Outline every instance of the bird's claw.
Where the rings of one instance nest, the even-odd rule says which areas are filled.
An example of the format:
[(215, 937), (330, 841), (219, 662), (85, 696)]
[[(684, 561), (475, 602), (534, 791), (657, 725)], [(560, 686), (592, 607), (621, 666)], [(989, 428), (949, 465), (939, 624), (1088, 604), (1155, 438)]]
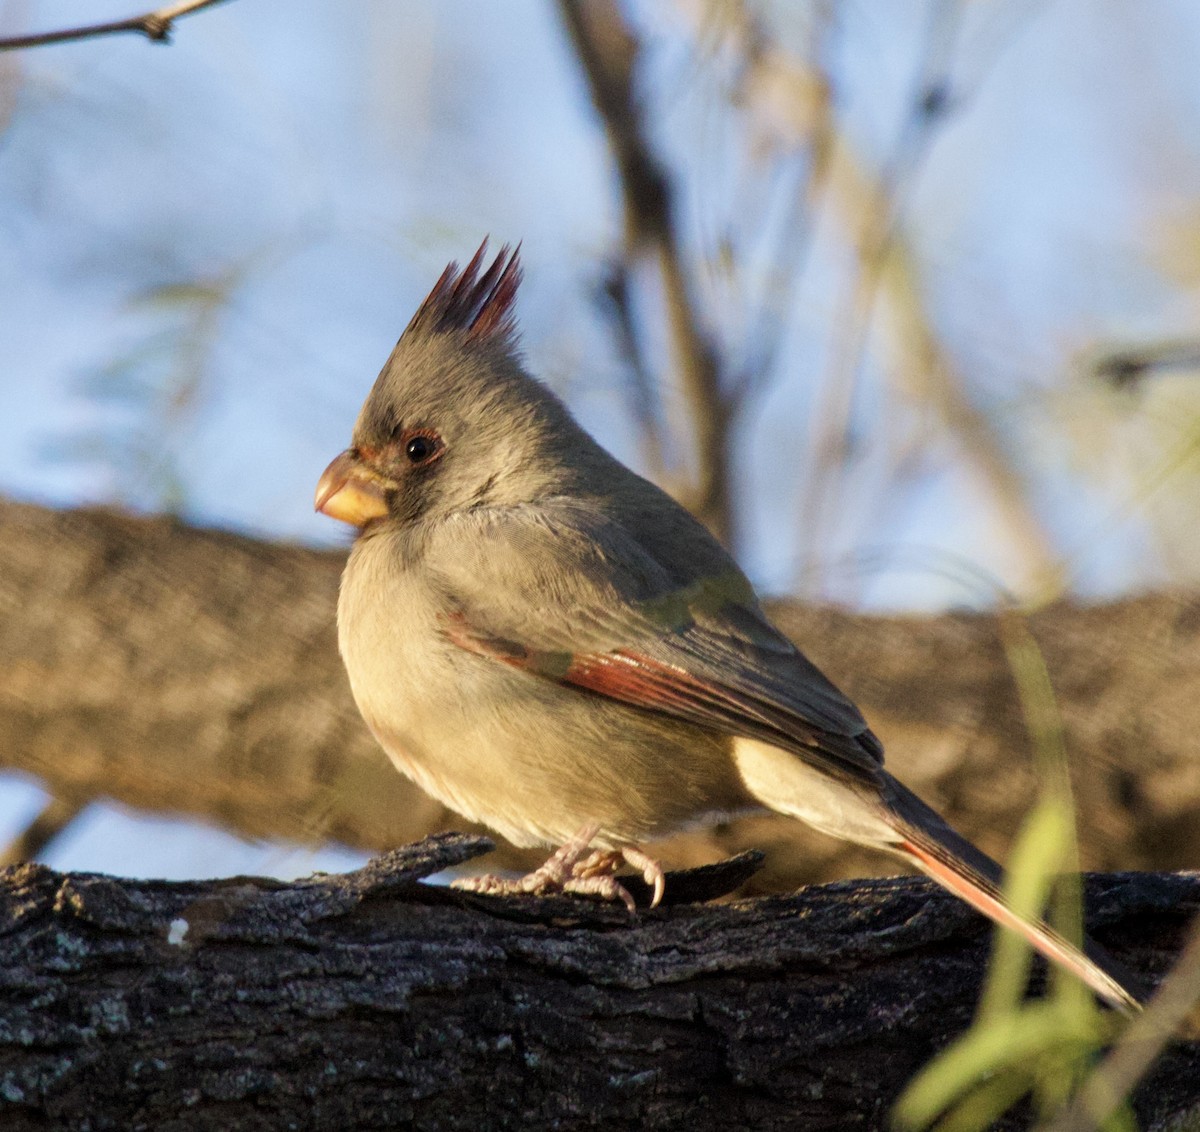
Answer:
[(595, 876), (571, 878), (562, 885), (562, 892), (587, 896), (595, 896), (610, 902), (621, 901), (631, 915), (636, 912), (636, 904), (632, 896), (624, 886), (611, 875), (599, 875)]
[(665, 875), (660, 863), (635, 846), (630, 846), (619, 850), (626, 864), (640, 871), (645, 882), (653, 892), (650, 907), (656, 907), (661, 903), (665, 890)]
[(636, 911), (636, 905), (630, 893), (615, 877), (616, 870), (625, 864), (639, 870), (653, 893), (651, 908), (660, 904), (665, 886), (665, 876), (659, 863), (635, 847), (590, 851), (590, 843), (599, 830), (596, 826), (587, 826), (561, 847), (538, 869), (521, 878), (509, 879), (490, 874), (453, 881), (452, 887), (464, 891), (490, 895), (544, 895), (559, 893), (596, 897), (609, 901), (620, 901), (631, 913)]
[(636, 847), (630, 846), (614, 850), (597, 850), (574, 865), (573, 876), (578, 879), (598, 879), (606, 877), (612, 878), (617, 869), (626, 864), (638, 870), (653, 894), (650, 907), (655, 907), (661, 902), (665, 889), (665, 875), (660, 864)]

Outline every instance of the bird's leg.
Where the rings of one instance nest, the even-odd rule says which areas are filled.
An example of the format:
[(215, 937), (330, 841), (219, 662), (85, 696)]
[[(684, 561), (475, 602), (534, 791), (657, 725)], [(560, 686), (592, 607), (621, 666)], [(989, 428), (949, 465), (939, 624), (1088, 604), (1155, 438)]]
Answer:
[(623, 865), (628, 865), (641, 873), (646, 883), (654, 891), (650, 907), (655, 907), (661, 902), (665, 888), (665, 877), (661, 864), (635, 846), (627, 846), (614, 850), (596, 850), (590, 856), (574, 864), (573, 877), (579, 880), (587, 880), (603, 878), (613, 878), (613, 874)]
[(632, 896), (613, 878), (611, 868), (606, 873), (581, 875), (577, 872), (582, 861), (601, 855), (596, 853), (589, 854), (591, 842), (598, 832), (598, 825), (587, 825), (560, 847), (542, 866), (521, 878), (511, 880), (490, 874), (453, 881), (452, 887), (465, 891), (494, 895), (547, 894), (557, 892), (597, 896), (607, 900), (619, 900), (632, 912), (636, 910)]

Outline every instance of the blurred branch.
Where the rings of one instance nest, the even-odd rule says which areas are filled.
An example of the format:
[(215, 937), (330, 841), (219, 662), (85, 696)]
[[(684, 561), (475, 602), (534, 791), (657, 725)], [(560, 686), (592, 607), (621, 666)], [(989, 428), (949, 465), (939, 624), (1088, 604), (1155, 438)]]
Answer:
[[(898, 227), (917, 169), (949, 107), (962, 105), (962, 95), (952, 97), (944, 58), (952, 38), (944, 14), (958, 9), (939, 5), (930, 32), (926, 58), (912, 100), (912, 111), (895, 156), (875, 184), (841, 138), (831, 163), (829, 197), (842, 214), (845, 229), (858, 233), (859, 271), (843, 317), (836, 320), (843, 330), (827, 387), (826, 404), (818, 422), (814, 456), (827, 469), (845, 461), (855, 389), (873, 313), (878, 305), (893, 360), (888, 372), (909, 397), (928, 410), (957, 444), (961, 457), (976, 470), (1000, 522), (1023, 553), (1034, 588), (1050, 587), (1058, 575), (1053, 545), (1029, 503), (1025, 485), (987, 416), (972, 405), (962, 380), (939, 343), (924, 306), (919, 271)], [(814, 470), (802, 529), (812, 533), (810, 552), (822, 546), (825, 517), (839, 513), (836, 499), (830, 498), (833, 479)]]
[[(320, 551), (194, 528), (169, 518), (133, 518), (103, 511), (58, 511), (0, 500), (0, 768), (37, 776), (55, 798), (110, 799), (145, 810), (204, 818), (242, 835), (382, 848), (461, 822), (395, 771), (373, 740), (354, 706), (336, 646), (335, 611), (344, 551)], [(1200, 697), (1193, 692), (1200, 665), (1200, 596), (1177, 593), (1085, 607), (1062, 604), (1031, 614), (1028, 622), (1052, 672), (1072, 755), (1084, 864), (1093, 868), (1195, 867), (1200, 861)], [(1033, 794), (1025, 734), (994, 614), (883, 618), (775, 602), (769, 614), (856, 701), (887, 744), (890, 767), (986, 851), (1001, 856)], [(768, 865), (754, 883), (761, 892), (890, 866), (847, 844), (832, 842), (788, 819), (749, 816), (666, 843), (664, 858), (693, 863), (770, 845)]]
[(143, 35), (150, 41), (169, 43), (175, 21), (226, 0), (180, 0), (176, 3), (168, 5), (145, 14), (120, 20), (53, 31), (0, 39), (0, 51), (15, 50), (117, 34), (132, 33)]
[(52, 798), (18, 836), (12, 840), (0, 854), (0, 868), (18, 864), (35, 859), (78, 815), (86, 803), (60, 796)]
[[(997, 516), (1013, 544), (1022, 550), (1034, 591), (1047, 588), (1055, 595), (1060, 590), (1061, 567), (1047, 532), (1030, 505), (1024, 481), (1005, 450), (1003, 441), (986, 414), (973, 405), (963, 382), (931, 328), (921, 293), (919, 271), (907, 246), (895, 239), (880, 279), (882, 310), (894, 359), (890, 368), (894, 381), (917, 403), (930, 410), (948, 436), (956, 442), (960, 456), (975, 470)], [(847, 164), (842, 171), (849, 177), (861, 177), (861, 173)], [(838, 197), (842, 204), (849, 203), (849, 197)]]
[[(817, 412), (808, 498), (801, 526), (812, 554), (829, 543), (827, 525), (839, 511), (834, 472), (847, 461), (855, 391), (872, 321), (878, 316), (893, 359), (886, 372), (908, 397), (929, 412), (957, 444), (963, 460), (973, 467), (1004, 528), (1030, 564), (1030, 574), (1037, 580), (1056, 578), (1054, 549), (1028, 502), (1024, 484), (987, 416), (975, 408), (931, 327), (921, 293), (919, 273), (903, 240), (900, 223), (918, 171), (944, 118), (970, 96), (951, 82), (951, 56), (960, 33), (961, 0), (939, 0), (931, 9), (923, 58), (914, 82), (909, 112), (892, 156), (874, 182), (855, 155), (835, 116), (832, 80), (820, 69), (816, 50), (803, 59), (779, 48), (754, 7), (734, 1), (701, 9), (686, 4), (680, 9), (695, 22), (699, 11), (711, 13), (741, 58), (741, 68), (734, 80), (734, 99), (778, 138), (775, 146), (809, 156), (807, 179), (796, 196), (783, 237), (776, 243), (775, 266), (795, 286), (818, 210), (826, 201), (839, 212), (842, 229), (852, 234), (860, 266), (841, 315), (833, 320), (837, 337), (822, 407)], [(745, 399), (759, 393), (774, 363), (783, 321), (773, 324), (765, 297), (748, 339), (752, 344), (749, 360), (727, 385), (726, 398), (735, 416)]]
[(688, 406), (695, 454), (694, 487), (682, 501), (723, 541), (728, 542), (731, 532), (729, 449), (733, 412), (720, 387), (718, 356), (701, 327), (675, 228), (672, 191), (668, 178), (649, 147), (633, 75), (640, 48), (614, 0), (559, 0), (558, 6), (588, 85), (592, 101), (606, 128), (622, 188), (625, 222), (626, 255), (631, 261), (648, 248), (655, 258), (663, 284), (672, 349)]
[[(220, 382), (213, 364), (214, 353), (237, 308), (238, 297), (247, 281), (287, 259), (296, 246), (292, 240), (270, 241), (244, 252), (219, 270), (196, 278), (153, 285), (133, 295), (126, 306), (146, 324), (146, 332), (98, 368), (84, 370), (72, 384), (76, 390), (103, 410), (83, 428), (50, 438), (42, 450), (50, 459), (73, 464), (95, 462), (110, 482), (113, 499), (135, 510), (182, 512), (187, 503), (185, 480), (179, 466), (187, 429)], [(121, 412), (115, 422), (109, 409)]]
[(948, 105), (950, 55), (961, 14), (958, 0), (938, 0), (931, 8), (919, 72), (896, 148), (870, 191), (856, 195), (861, 207), (845, 218), (857, 253), (857, 270), (834, 323), (838, 330), (820, 402), (815, 414), (810, 471), (802, 501), (800, 526), (809, 535), (802, 559), (801, 578), (811, 577), (818, 554), (829, 538), (831, 518), (840, 513), (839, 498), (843, 478), (836, 473), (851, 460), (851, 422), (866, 348), (883, 274), (895, 242), (910, 191)]
[[(1064, 557), (1060, 566), (1061, 589), (1065, 593), (1074, 582), (1073, 573), (1081, 568), (1089, 548), (1104, 540), (1106, 533), (1136, 515), (1153, 516), (1156, 500), (1169, 484), (1187, 470), (1195, 467), (1200, 456), (1200, 424), (1190, 415), (1174, 422), (1173, 431), (1182, 434), (1168, 447), (1161, 438), (1156, 443), (1153, 464), (1145, 468), (1131, 490), (1124, 493), (1088, 531), (1078, 538), (1076, 548)], [(1193, 557), (1190, 537), (1186, 544), (1189, 563)]]
[(630, 377), (633, 416), (639, 429), (646, 468), (651, 478), (663, 485), (667, 475), (662, 424), (652, 376), (649, 371), (635, 325), (630, 293), (630, 274), (627, 262), (622, 258), (611, 264), (602, 286), (603, 294), (609, 305), (616, 332), (616, 344)]
[(1095, 377), (1118, 389), (1134, 390), (1147, 378), (1161, 372), (1174, 370), (1193, 371), (1200, 369), (1200, 344), (1192, 339), (1148, 345), (1140, 348), (1109, 352), (1092, 363), (1092, 371)]
[[(740, 46), (743, 69), (738, 81), (737, 101), (752, 105), (756, 98), (778, 98), (780, 89), (792, 113), (789, 117), (808, 150), (808, 164), (800, 192), (793, 193), (786, 221), (776, 242), (772, 267), (765, 273), (765, 292), (752, 307), (759, 313), (745, 339), (750, 356), (737, 374), (730, 393), (738, 410), (762, 391), (772, 373), (807, 253), (810, 249), (820, 207), (828, 187), (830, 164), (836, 139), (830, 79), (816, 64), (805, 65), (779, 48), (763, 26), (760, 12), (738, 0), (718, 5), (714, 13), (721, 18)], [(815, 13), (818, 29), (813, 38), (819, 38), (832, 16), (828, 6), (823, 6)], [(783, 282), (783, 295), (772, 297), (771, 292)]]
[(763, 392), (774, 371), (781, 341), (788, 324), (787, 316), (793, 313), (793, 302), (802, 274), (802, 266), (812, 243), (812, 234), (822, 198), (828, 186), (830, 162), (833, 149), (833, 134), (830, 124), (826, 123), (815, 129), (811, 141), (812, 158), (802, 191), (794, 196), (784, 232), (778, 241), (775, 259), (766, 276), (768, 290), (783, 282), (783, 295), (773, 298), (766, 294), (754, 306), (758, 312), (757, 321), (745, 338), (750, 355), (737, 374), (731, 390), (731, 398), (738, 411)]

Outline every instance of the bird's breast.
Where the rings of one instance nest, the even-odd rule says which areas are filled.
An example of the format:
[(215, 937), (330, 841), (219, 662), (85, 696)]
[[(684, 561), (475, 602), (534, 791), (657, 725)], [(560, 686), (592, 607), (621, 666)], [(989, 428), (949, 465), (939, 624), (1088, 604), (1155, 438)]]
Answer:
[(635, 843), (663, 835), (717, 812), (733, 812), (753, 803), (739, 780), (726, 737), (561, 685), (460, 648), (443, 633), (443, 599), (419, 572), (401, 569), (395, 560), (355, 553), (345, 572), (339, 602), (339, 643), (354, 696), (366, 722), (398, 768), (434, 797), (468, 818), (488, 825), (517, 845), (560, 844), (589, 822), (601, 825), (600, 843)]

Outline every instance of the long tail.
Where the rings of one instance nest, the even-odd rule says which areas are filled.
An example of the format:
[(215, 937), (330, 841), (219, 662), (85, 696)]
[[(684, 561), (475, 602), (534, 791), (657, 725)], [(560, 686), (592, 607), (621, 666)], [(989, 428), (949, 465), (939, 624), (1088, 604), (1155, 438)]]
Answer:
[(837, 776), (792, 752), (756, 739), (739, 737), (734, 740), (734, 758), (745, 786), (767, 807), (799, 819), (825, 833), (899, 855), (993, 921), (1018, 933), (1046, 958), (1076, 975), (1103, 1000), (1126, 1015), (1140, 1011), (1143, 997), (1138, 980), (1090, 940), (1081, 951), (1044, 922), (1021, 917), (1006, 902), (1001, 889), (1002, 870), (993, 860), (956, 832), (937, 813), (879, 766), (868, 780)]
[(993, 921), (1020, 934), (1037, 952), (1075, 975), (1110, 1006), (1128, 1015), (1140, 1012), (1145, 995), (1136, 977), (1092, 940), (1085, 938), (1082, 952), (1043, 921), (1031, 921), (1013, 911), (1004, 900), (1001, 887), (1002, 870), (994, 861), (947, 825), (940, 816), (898, 781), (887, 776), (886, 800), (894, 828), (902, 840), (886, 846)]

